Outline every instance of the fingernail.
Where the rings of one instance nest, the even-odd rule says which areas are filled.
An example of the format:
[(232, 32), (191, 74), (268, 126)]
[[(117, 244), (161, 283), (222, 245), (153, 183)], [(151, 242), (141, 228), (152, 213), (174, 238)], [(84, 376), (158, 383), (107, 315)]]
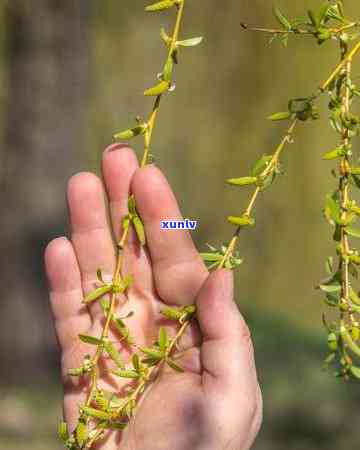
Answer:
[(105, 149), (104, 153), (108, 153), (119, 150), (124, 149), (128, 149), (130, 148), (128, 144), (126, 143), (114, 143), (116, 144), (112, 144)]

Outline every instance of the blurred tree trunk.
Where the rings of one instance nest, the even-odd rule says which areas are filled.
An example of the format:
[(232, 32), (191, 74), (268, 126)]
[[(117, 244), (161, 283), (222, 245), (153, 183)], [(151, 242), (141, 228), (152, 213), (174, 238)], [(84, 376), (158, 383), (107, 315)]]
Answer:
[[(0, 239), (2, 258), (0, 269), (2, 286), (1, 317), (7, 317), (0, 328), (0, 351), (2, 355), (1, 370), (12, 376), (13, 371), (20, 375), (30, 362), (31, 371), (44, 369), (45, 355), (54, 358), (52, 325), (49, 320), (47, 298), (43, 278), (42, 253), (50, 232), (63, 233), (66, 224), (64, 192), (66, 178), (77, 166), (82, 128), (82, 115), (86, 102), (89, 77), (89, 59), (91, 0), (9, 0), (6, 5), (7, 67), (9, 86), (8, 100), (5, 115), (5, 125), (1, 175), (2, 232)], [(22, 354), (15, 355), (11, 350), (12, 345), (23, 350)]]

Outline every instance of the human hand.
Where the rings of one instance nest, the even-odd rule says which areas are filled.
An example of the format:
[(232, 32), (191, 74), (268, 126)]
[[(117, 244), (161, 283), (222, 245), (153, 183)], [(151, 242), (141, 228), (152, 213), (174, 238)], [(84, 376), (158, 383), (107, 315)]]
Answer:
[[(178, 363), (186, 370), (180, 374), (164, 367), (156, 380), (144, 393), (135, 414), (126, 430), (113, 432), (95, 447), (104, 450), (243, 450), (251, 448), (260, 427), (262, 415), (261, 394), (257, 379), (250, 333), (233, 299), (233, 276), (230, 270), (219, 270), (209, 275), (187, 230), (161, 230), (160, 220), (182, 220), (173, 192), (160, 171), (154, 165), (139, 169), (134, 152), (123, 145), (113, 145), (104, 153), (102, 166), (105, 189), (101, 180), (92, 173), (80, 173), (70, 179), (67, 192), (72, 233), (70, 241), (65, 238), (54, 239), (48, 246), (45, 253), (46, 268), (50, 289), (50, 298), (57, 336), (62, 354), (62, 371), (64, 386), (64, 417), (71, 431), (76, 425), (80, 406), (85, 400), (89, 386), (86, 379), (75, 379), (68, 376), (68, 369), (81, 366), (85, 354), (91, 354), (92, 348), (78, 340), (79, 332), (96, 336), (101, 334), (104, 316), (99, 304), (83, 305), (82, 298), (93, 290), (98, 267), (111, 278), (115, 264), (115, 248), (112, 235), (119, 239), (121, 218), (127, 214), (127, 201), (130, 193), (134, 194), (138, 210), (146, 229), (147, 247), (141, 247), (132, 231), (124, 253), (124, 272), (134, 274), (134, 283), (121, 303), (121, 314), (126, 315), (130, 310), (136, 313), (126, 321), (138, 346), (151, 345), (157, 338), (159, 327), (165, 323), (171, 337), (176, 334), (176, 325), (166, 321), (159, 310), (166, 305), (197, 304), (197, 321), (193, 321), (179, 343)], [(108, 375), (109, 361), (102, 360), (100, 382), (103, 389), (120, 392), (126, 382)], [(105, 196), (107, 191), (112, 226), (108, 223)], [(110, 338), (115, 342), (120, 342), (116, 331), (111, 331)]]

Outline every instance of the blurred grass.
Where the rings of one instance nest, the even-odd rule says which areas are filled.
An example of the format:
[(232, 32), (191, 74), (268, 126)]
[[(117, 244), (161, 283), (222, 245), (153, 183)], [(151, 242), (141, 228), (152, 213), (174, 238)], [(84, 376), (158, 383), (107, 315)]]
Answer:
[[(256, 310), (246, 310), (245, 316), (253, 332), (259, 376), (264, 398), (264, 424), (253, 450), (280, 450), (284, 449), (301, 450), (347, 450), (358, 446), (358, 430), (356, 426), (359, 414), (360, 386), (353, 383), (345, 383), (322, 371), (322, 360), (326, 346), (323, 336), (313, 332), (305, 332), (300, 328), (276, 315), (260, 317)], [(61, 449), (55, 434), (61, 411), (61, 393), (58, 385), (50, 383), (44, 386), (25, 386), (13, 388), (0, 387), (0, 410), (4, 412), (0, 425), (0, 447), (9, 450), (24, 450)]]

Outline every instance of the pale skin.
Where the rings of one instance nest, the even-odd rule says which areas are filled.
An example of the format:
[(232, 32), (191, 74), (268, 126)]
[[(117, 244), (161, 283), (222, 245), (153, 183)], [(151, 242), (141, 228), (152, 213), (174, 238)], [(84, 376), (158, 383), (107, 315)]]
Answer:
[[(71, 378), (67, 374), (68, 369), (80, 366), (85, 354), (92, 354), (93, 347), (79, 342), (78, 333), (100, 336), (104, 318), (99, 305), (84, 306), (81, 299), (95, 287), (97, 269), (101, 268), (104, 274), (111, 277), (115, 264), (114, 236), (119, 238), (121, 218), (127, 213), (127, 200), (131, 192), (135, 195), (137, 207), (146, 228), (147, 247), (141, 249), (132, 231), (124, 255), (124, 272), (133, 274), (136, 280), (124, 299), (120, 296), (116, 311), (123, 316), (133, 310), (135, 314), (126, 321), (138, 345), (151, 345), (156, 339), (160, 324), (167, 327), (171, 336), (175, 335), (178, 325), (163, 319), (159, 310), (165, 305), (197, 304), (197, 321), (193, 322), (180, 341), (177, 362), (186, 370), (182, 375), (169, 368), (162, 370), (156, 381), (142, 396), (135, 417), (124, 432), (113, 432), (95, 446), (102, 450), (244, 450), (251, 449), (261, 424), (262, 416), (262, 398), (257, 378), (252, 344), (248, 328), (233, 298), (233, 273), (228, 270), (219, 270), (209, 275), (188, 232), (184, 230), (161, 230), (160, 220), (178, 220), (182, 218), (174, 195), (162, 172), (153, 165), (140, 169), (134, 152), (125, 145), (112, 145), (104, 152), (102, 164), (103, 181), (92, 173), (78, 173), (69, 180), (67, 193), (71, 230), (71, 240), (61, 237), (50, 242), (45, 253), (46, 270), (49, 283), (50, 297), (56, 332), (62, 355), (62, 371), (64, 387), (64, 417), (71, 430), (76, 426), (80, 406), (86, 399), (88, 384), (86, 379)], [(111, 391), (119, 391), (125, 384), (119, 378), (105, 375), (112, 363), (103, 358), (100, 386)], [(109, 338), (119, 343), (119, 336), (112, 330)], [(123, 351), (128, 361), (132, 350), (124, 346)], [(109, 207), (109, 219), (106, 208), (107, 200)]]

